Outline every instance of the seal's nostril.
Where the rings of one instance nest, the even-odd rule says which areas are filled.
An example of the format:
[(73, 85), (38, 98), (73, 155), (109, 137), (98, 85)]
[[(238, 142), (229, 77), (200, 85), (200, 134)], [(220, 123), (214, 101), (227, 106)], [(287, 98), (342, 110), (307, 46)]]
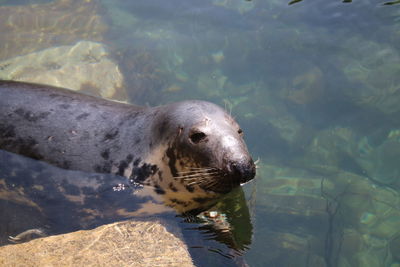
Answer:
[(234, 180), (240, 184), (245, 183), (251, 180), (255, 177), (256, 169), (253, 161), (251, 160), (250, 162), (246, 163), (230, 163), (228, 167), (228, 168), (232, 175)]

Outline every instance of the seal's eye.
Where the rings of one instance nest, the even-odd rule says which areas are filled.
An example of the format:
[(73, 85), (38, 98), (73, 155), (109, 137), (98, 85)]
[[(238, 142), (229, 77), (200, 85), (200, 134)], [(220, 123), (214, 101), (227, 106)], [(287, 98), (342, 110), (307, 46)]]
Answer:
[(206, 138), (206, 134), (202, 132), (195, 132), (191, 134), (190, 134), (189, 138), (192, 143), (197, 144), (202, 141)]
[(242, 134), (244, 134), (242, 129), (239, 129), (238, 132), (239, 135), (242, 136), (244, 135)]

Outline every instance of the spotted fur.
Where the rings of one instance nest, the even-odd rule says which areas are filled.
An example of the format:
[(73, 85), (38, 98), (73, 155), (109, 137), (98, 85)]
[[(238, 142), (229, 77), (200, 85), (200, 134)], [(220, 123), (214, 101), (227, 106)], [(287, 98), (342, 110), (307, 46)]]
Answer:
[[(0, 148), (8, 151), (44, 161), (65, 169), (102, 173), (110, 173), (128, 178), (130, 182), (148, 186), (159, 200), (181, 212), (187, 212), (212, 203), (217, 197), (254, 178), (255, 174), (255, 165), (250, 156), (242, 137), (242, 131), (232, 117), (219, 107), (211, 103), (202, 101), (186, 101), (152, 108), (140, 107), (106, 100), (63, 89), (42, 85), (5, 81), (0, 82)], [(74, 191), (67, 188), (65, 194), (74, 195)]]

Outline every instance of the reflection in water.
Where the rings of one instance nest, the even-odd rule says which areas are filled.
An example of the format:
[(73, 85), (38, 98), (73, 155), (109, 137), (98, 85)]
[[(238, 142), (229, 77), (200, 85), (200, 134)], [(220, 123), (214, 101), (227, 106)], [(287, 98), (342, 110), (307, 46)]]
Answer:
[(52, 234), (56, 234), (83, 229), (89, 229), (105, 223), (123, 219), (124, 210), (137, 210), (140, 202), (133, 192), (138, 189), (131, 185), (127, 184), (127, 179), (119, 176), (86, 173), (82, 172), (68, 171), (51, 166), (47, 164), (12, 154), (1, 150), (0, 170), (1, 178), (1, 184), (2, 220), (4, 220), (1, 235), (1, 243), (4, 244), (8, 236), (14, 236), (29, 229), (45, 227), (44, 231)]
[[(233, 259), (240, 256), (242, 251), (246, 250), (251, 241), (252, 233), (252, 228), (249, 214), (242, 189), (239, 188), (226, 196), (215, 206), (199, 215), (195, 214), (180, 215), (174, 219), (176, 213), (171, 209), (164, 206), (151, 214), (149, 201), (154, 201), (151, 195), (142, 194), (143, 186), (128, 183), (126, 178), (112, 175), (87, 173), (60, 169), (47, 164), (0, 150), (0, 191), (1, 219), (0, 246), (11, 242), (18, 243), (28, 241), (35, 238), (85, 229), (92, 229), (100, 225), (121, 220), (159, 216), (164, 219), (176, 221), (184, 227), (186, 234), (196, 236), (198, 231), (200, 239), (194, 240), (188, 245), (193, 248), (203, 248), (207, 246), (209, 251), (213, 251)], [(213, 241), (224, 244), (232, 250), (233, 256), (224, 246), (206, 243)], [(144, 204), (146, 213), (141, 213)], [(217, 249), (210, 248), (217, 245)]]
[(196, 218), (191, 218), (202, 224), (198, 229), (205, 233), (209, 239), (214, 239), (226, 245), (239, 253), (248, 249), (251, 243), (252, 231), (252, 226), (249, 212), (242, 188), (237, 188), (225, 196), (214, 206), (206, 211), (199, 214)]
[[(245, 261), (243, 257), (244, 253), (249, 249), (252, 241), (253, 232), (253, 228), (248, 207), (246, 201), (242, 188), (237, 188), (221, 198), (217, 204), (206, 211), (201, 213), (197, 216), (190, 216), (185, 218), (186, 222), (196, 223), (198, 225), (188, 225), (184, 228), (187, 240), (189, 240), (189, 245), (192, 249), (191, 253), (194, 258), (196, 264), (203, 266), (207, 266), (217, 264), (223, 266), (229, 266), (233, 264), (244, 265)], [(204, 259), (205, 251), (212, 252), (212, 255), (221, 255), (223, 258), (208, 257)], [(201, 233), (200, 238), (205, 239), (203, 242), (196, 241), (197, 232)], [(224, 244), (231, 249), (227, 250), (221, 244)]]

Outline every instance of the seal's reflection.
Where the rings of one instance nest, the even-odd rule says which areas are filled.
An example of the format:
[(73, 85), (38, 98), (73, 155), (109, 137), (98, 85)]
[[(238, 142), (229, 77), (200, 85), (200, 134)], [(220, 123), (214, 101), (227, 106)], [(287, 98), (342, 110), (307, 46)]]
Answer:
[[(192, 224), (186, 225), (184, 233), (192, 250), (191, 252), (196, 264), (207, 266), (211, 264), (215, 266), (216, 260), (220, 266), (239, 265), (245, 265), (244, 260), (242, 257), (247, 249), (249, 249), (252, 241), (253, 229), (250, 212), (246, 202), (245, 195), (242, 188), (238, 187), (229, 193), (220, 198), (217, 204), (207, 210), (195, 215), (184, 214), (185, 221)], [(216, 259), (211, 257), (204, 259), (204, 251), (209, 251), (222, 256), (225, 260), (221, 258)]]
[(227, 245), (230, 248), (240, 252), (245, 251), (251, 243), (252, 232), (253, 228), (251, 223), (250, 214), (242, 188), (238, 187), (226, 195), (222, 197), (218, 203), (213, 207), (197, 215), (195, 220), (202, 225), (195, 229), (198, 229), (209, 237)]
[[(45, 235), (50, 235), (70, 232), (85, 229), (91, 229), (100, 225), (121, 220), (131, 219), (136, 212), (143, 209), (143, 204), (148, 205), (152, 200), (151, 196), (143, 196), (143, 187), (128, 183), (127, 178), (106, 174), (95, 174), (61, 169), (42, 162), (0, 150), (0, 245), (6, 245), (10, 236), (14, 237), (13, 242), (22, 242)], [(170, 208), (158, 209), (158, 214), (140, 214), (149, 217), (158, 216), (169, 219), (174, 223), (180, 225), (187, 240), (188, 245), (193, 251), (202, 248), (231, 258), (242, 254), (251, 243), (252, 229), (249, 212), (241, 187), (222, 197), (214, 206), (200, 206), (195, 211), (179, 215)]]

